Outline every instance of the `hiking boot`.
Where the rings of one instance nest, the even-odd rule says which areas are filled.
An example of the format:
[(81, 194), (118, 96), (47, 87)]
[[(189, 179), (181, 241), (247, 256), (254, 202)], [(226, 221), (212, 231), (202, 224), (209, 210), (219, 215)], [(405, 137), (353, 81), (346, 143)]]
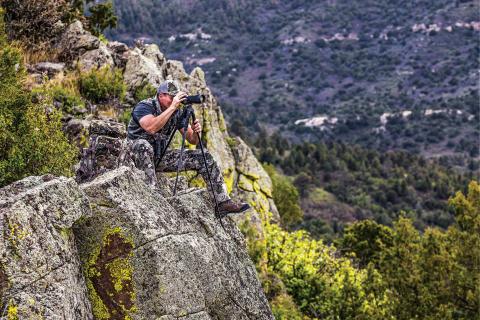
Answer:
[(219, 213), (225, 215), (231, 213), (241, 213), (249, 209), (250, 207), (251, 206), (246, 203), (240, 203), (235, 202), (230, 199), (220, 203), (218, 206)]

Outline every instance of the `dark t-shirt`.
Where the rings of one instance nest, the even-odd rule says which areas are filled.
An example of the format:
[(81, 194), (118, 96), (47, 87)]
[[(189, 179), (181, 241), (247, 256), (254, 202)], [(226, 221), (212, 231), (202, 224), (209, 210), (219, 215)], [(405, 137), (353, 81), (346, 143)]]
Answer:
[(167, 122), (164, 127), (154, 134), (151, 134), (145, 131), (140, 125), (140, 119), (147, 115), (152, 115), (156, 116), (160, 115), (162, 111), (156, 98), (151, 98), (139, 102), (132, 111), (132, 115), (127, 130), (127, 137), (132, 140), (141, 139), (147, 140), (153, 147), (155, 151), (155, 155), (158, 157), (160, 155), (160, 151), (164, 149), (169, 137), (176, 128), (178, 116), (178, 112), (174, 113)]

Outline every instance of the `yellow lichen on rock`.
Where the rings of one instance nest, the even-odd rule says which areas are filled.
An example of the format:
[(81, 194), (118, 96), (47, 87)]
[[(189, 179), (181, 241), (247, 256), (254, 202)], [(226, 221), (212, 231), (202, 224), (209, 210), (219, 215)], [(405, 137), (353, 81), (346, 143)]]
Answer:
[(7, 320), (18, 320), (18, 307), (14, 304), (13, 300), (10, 300), (7, 310)]
[(225, 183), (227, 187), (227, 190), (229, 194), (232, 192), (234, 185), (234, 169), (232, 168), (226, 168), (222, 173), (224, 180)]
[(130, 261), (133, 255), (134, 244), (131, 238), (127, 236), (121, 228), (116, 227), (105, 231), (101, 244), (93, 250), (85, 267), (86, 280), (94, 315), (98, 319), (117, 319), (120, 317), (124, 319), (129, 319), (131, 314), (137, 311), (134, 302), (136, 298), (132, 281), (133, 267)]

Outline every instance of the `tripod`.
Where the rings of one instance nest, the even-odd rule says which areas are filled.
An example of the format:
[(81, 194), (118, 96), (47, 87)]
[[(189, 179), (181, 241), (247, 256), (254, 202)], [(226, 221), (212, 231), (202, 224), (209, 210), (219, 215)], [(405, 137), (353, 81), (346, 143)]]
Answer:
[[(186, 135), (190, 119), (191, 118), (193, 123), (196, 120), (193, 108), (191, 104), (189, 104), (183, 107), (181, 116), (180, 116), (176, 125), (176, 129), (172, 132), (167, 143), (155, 163), (155, 169), (158, 167), (170, 144), (175, 134), (177, 129), (183, 129), (181, 146), (180, 155), (177, 165), (176, 178), (174, 188), (174, 197), (176, 194), (176, 192), (180, 167), (182, 165), (183, 155), (185, 144)], [(196, 134), (199, 142), (202, 155), (210, 186), (214, 200), (215, 206), (215, 212), (217, 216), (219, 214), (218, 205), (211, 178), (204, 150), (202, 141), (198, 132)]]

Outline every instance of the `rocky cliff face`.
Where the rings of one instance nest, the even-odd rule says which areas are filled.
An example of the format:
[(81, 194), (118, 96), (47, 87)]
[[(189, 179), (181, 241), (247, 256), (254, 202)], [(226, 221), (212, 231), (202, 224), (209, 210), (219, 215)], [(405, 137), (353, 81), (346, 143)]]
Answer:
[(220, 221), (214, 216), (209, 198), (205, 190), (187, 189), (175, 197), (165, 197), (143, 182), (143, 172), (123, 166), (98, 176), (90, 182), (78, 185), (73, 179), (49, 176), (27, 178), (0, 190), (0, 291), (6, 310), (21, 319), (32, 319), (38, 316), (52, 319), (272, 319), (268, 304), (256, 275), (255, 268), (246, 251), (243, 237), (233, 221), (227, 218)]
[[(113, 66), (121, 69), (128, 89), (127, 99), (134, 105), (133, 93), (138, 88), (148, 83), (157, 87), (164, 79), (176, 79), (187, 93), (192, 94), (200, 93), (206, 95), (206, 101), (202, 106), (194, 105), (196, 116), (203, 124), (203, 131), (202, 135), (205, 145), (219, 164), (222, 170), (228, 188), (232, 195), (237, 195), (251, 204), (254, 209), (248, 214), (248, 218), (259, 227), (260, 215), (272, 212), (274, 219), (278, 217), (278, 212), (272, 200), (270, 179), (256, 159), (248, 146), (239, 139), (231, 137), (227, 130), (221, 108), (206, 83), (204, 73), (200, 68), (195, 68), (189, 75), (185, 71), (183, 65), (180, 61), (168, 60), (155, 44), (145, 45), (141, 44), (131, 50), (124, 44), (115, 41), (105, 45), (83, 28), (81, 22), (75, 22), (66, 29), (59, 42), (59, 49), (66, 65), (72, 67), (78, 65), (83, 70), (100, 67)], [(77, 124), (78, 120), (73, 119), (72, 121)]]
[[(81, 131), (88, 128), (90, 132), (89, 148), (84, 155), (84, 162), (89, 159), (87, 177), (71, 178), (48, 176), (26, 178), (0, 190), (0, 318), (8, 314), (9, 319), (179, 319), (273, 319), (254, 267), (246, 251), (244, 240), (233, 219), (215, 217), (211, 200), (205, 189), (191, 188), (192, 184), (185, 178), (179, 195), (172, 197), (170, 178), (160, 174), (158, 187), (151, 187), (145, 181), (147, 176), (122, 155), (126, 148), (124, 125), (113, 122), (72, 119), (70, 125)], [(180, 62), (167, 60), (155, 44), (131, 49), (120, 43), (104, 44), (84, 30), (81, 23), (77, 22), (68, 27), (58, 43), (61, 61), (45, 73), (52, 77), (77, 64), (84, 70), (105, 66), (115, 66), (122, 70), (131, 97), (135, 89), (147, 82), (154, 85), (165, 79), (172, 78), (178, 80), (190, 94), (202, 93), (208, 97), (203, 107), (196, 106), (197, 117), (203, 122), (205, 144), (221, 167), (231, 194), (247, 200), (254, 207), (248, 214), (235, 219), (242, 221), (246, 219), (261, 229), (260, 217), (269, 212), (278, 215), (271, 196), (271, 181), (246, 144), (238, 138), (229, 137), (221, 110), (206, 84), (202, 69), (197, 68), (187, 75)]]

